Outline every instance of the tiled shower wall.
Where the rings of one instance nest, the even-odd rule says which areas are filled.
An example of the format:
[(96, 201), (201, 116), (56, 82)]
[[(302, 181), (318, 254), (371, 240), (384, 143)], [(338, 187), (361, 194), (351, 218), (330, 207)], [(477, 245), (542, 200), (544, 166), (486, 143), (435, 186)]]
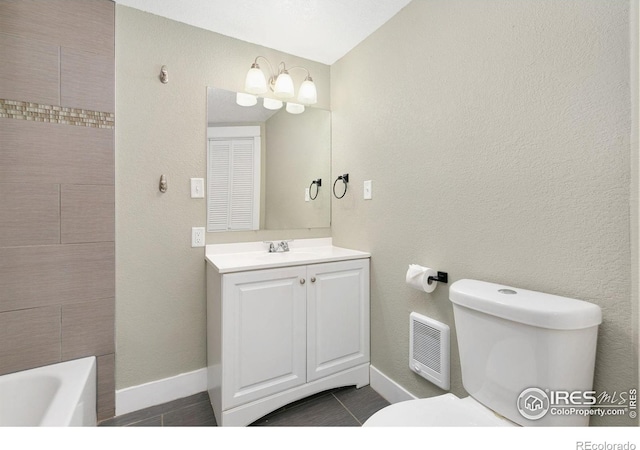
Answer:
[(114, 384), (115, 257), (114, 252), (115, 205), (114, 190), (114, 3), (108, 0), (0, 0), (0, 374), (8, 373), (95, 354), (98, 364), (98, 419), (112, 417), (115, 411)]

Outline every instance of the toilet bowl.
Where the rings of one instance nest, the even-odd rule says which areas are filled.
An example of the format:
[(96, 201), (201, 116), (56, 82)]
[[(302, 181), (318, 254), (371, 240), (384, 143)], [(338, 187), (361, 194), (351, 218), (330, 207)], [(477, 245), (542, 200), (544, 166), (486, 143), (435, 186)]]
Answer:
[(463, 427), (468, 426), (475, 427), (513, 427), (518, 425), (498, 415), (471, 397), (459, 398), (453, 394), (449, 393), (429, 398), (404, 401), (385, 407), (370, 417), (363, 425), (369, 427), (392, 426), (424, 426), (445, 427), (450, 426)]

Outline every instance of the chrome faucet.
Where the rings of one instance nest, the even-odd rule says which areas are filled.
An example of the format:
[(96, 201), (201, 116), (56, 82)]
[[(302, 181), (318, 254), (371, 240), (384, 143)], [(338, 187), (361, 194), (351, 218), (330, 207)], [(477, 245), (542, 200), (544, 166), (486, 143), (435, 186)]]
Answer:
[(269, 244), (268, 252), (271, 253), (279, 252), (279, 251), (283, 252), (287, 252), (290, 250), (288, 244), (289, 241), (282, 241), (280, 242), (276, 245), (274, 242), (264, 241), (265, 243)]

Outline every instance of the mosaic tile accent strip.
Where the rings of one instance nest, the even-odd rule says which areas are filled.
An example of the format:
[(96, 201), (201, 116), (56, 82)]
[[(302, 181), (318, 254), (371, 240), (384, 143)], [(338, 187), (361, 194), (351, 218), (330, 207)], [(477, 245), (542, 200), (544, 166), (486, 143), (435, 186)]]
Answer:
[(115, 125), (115, 117), (114, 113), (103, 112), (49, 105), (28, 102), (0, 99), (0, 118), (9, 118), (42, 122), (55, 123), (96, 128), (113, 129)]

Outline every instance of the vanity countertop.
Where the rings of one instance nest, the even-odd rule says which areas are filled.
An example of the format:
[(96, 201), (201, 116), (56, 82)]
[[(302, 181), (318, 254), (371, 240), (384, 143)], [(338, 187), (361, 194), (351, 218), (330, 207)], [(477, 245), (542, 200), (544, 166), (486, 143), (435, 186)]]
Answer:
[(289, 242), (290, 251), (284, 252), (268, 253), (268, 243), (260, 242), (239, 243), (231, 244), (215, 244), (206, 246), (205, 259), (210, 264), (221, 274), (251, 270), (263, 269), (349, 260), (353, 259), (370, 258), (370, 253), (333, 246), (331, 238), (321, 238), (319, 239), (300, 239)]

